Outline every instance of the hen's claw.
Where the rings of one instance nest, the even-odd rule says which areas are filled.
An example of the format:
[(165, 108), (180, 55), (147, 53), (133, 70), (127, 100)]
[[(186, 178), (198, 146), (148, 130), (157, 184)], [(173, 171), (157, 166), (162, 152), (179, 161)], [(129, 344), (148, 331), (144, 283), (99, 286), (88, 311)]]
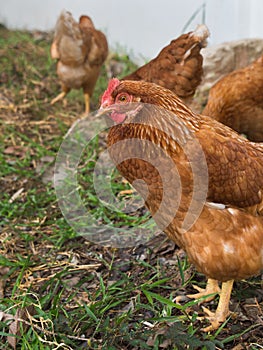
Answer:
[(199, 293), (187, 295), (187, 297), (193, 299), (197, 299), (205, 297), (204, 299), (199, 301), (199, 304), (213, 300), (217, 294), (219, 294), (221, 291), (218, 285), (218, 281), (213, 279), (208, 279), (207, 284), (205, 289), (198, 287), (200, 286), (193, 285), (193, 288), (197, 290)]
[(224, 313), (222, 312), (218, 312), (218, 308), (215, 312), (210, 311), (208, 308), (204, 307), (202, 307), (203, 310), (206, 315), (207, 313), (207, 317), (204, 317), (209, 320), (211, 324), (208, 326), (204, 328), (202, 328), (202, 331), (207, 332), (209, 332), (218, 329), (219, 327), (226, 319), (230, 314), (230, 313), (229, 309), (228, 312)]

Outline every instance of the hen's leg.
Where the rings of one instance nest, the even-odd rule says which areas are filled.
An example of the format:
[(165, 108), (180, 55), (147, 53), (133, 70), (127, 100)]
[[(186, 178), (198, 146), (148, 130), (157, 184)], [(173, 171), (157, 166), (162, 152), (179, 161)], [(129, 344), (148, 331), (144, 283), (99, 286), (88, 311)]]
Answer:
[(54, 104), (60, 100), (62, 100), (67, 94), (70, 90), (70, 89), (64, 86), (62, 86), (62, 91), (58, 96), (53, 99), (52, 98), (51, 105), (53, 105)]
[(215, 312), (211, 312), (208, 308), (203, 307), (204, 312), (208, 315), (207, 319), (210, 321), (211, 325), (203, 329), (204, 332), (208, 332), (217, 329), (220, 325), (221, 323), (225, 321), (227, 317), (230, 313), (229, 309), (229, 305), (233, 284), (234, 280), (232, 280), (222, 283), (222, 285), (219, 302), (217, 308)]
[(203, 289), (195, 285), (192, 286), (199, 292), (199, 293), (187, 295), (187, 297), (195, 299), (205, 297), (207, 297), (200, 301), (200, 303), (201, 303), (210, 301), (214, 299), (216, 295), (220, 293), (220, 289), (218, 285), (218, 281), (213, 279), (208, 279), (207, 284), (205, 289)]
[(84, 92), (85, 108), (85, 113), (86, 113), (88, 114), (90, 110), (90, 96), (89, 94)]

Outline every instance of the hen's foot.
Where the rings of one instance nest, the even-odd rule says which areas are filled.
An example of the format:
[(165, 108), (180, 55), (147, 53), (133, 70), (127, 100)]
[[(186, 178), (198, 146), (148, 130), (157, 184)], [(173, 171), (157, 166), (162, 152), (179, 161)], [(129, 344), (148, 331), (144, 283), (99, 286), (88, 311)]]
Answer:
[(208, 279), (207, 284), (205, 289), (203, 289), (195, 285), (193, 285), (193, 288), (197, 290), (199, 293), (187, 295), (188, 298), (195, 299), (203, 298), (203, 299), (199, 301), (199, 304), (213, 300), (216, 296), (216, 295), (220, 293), (221, 291), (218, 285), (218, 281), (213, 279)]
[(222, 288), (219, 301), (218, 306), (215, 312), (213, 312), (208, 309), (204, 307), (203, 306), (203, 311), (208, 315), (205, 318), (209, 320), (211, 324), (208, 327), (201, 329), (205, 332), (210, 332), (210, 331), (218, 329), (221, 323), (223, 323), (230, 314), (229, 307), (230, 298), (234, 280), (230, 280), (230, 281), (222, 283)]
[(61, 100), (65, 97), (67, 93), (63, 91), (58, 95), (58, 96), (53, 99), (52, 98), (51, 105), (52, 105), (59, 101), (60, 100)]
[(202, 331), (207, 332), (209, 332), (218, 329), (221, 324), (225, 321), (227, 317), (231, 314), (229, 310), (228, 309), (226, 313), (218, 312), (218, 310), (215, 312), (210, 311), (209, 309), (203, 306), (202, 308), (204, 312), (207, 316), (203, 317), (208, 320), (209, 320), (210, 324), (210, 325), (204, 328), (202, 328)]

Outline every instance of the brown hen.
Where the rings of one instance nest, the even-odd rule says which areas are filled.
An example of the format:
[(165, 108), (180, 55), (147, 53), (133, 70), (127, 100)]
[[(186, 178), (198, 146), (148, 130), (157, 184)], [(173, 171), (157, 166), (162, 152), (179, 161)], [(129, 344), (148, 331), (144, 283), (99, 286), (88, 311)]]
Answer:
[(222, 123), (241, 133), (245, 134), (251, 141), (263, 141), (263, 56), (262, 56), (247, 67), (234, 71), (219, 80), (210, 90), (207, 104), (203, 112), (203, 114), (211, 116)]
[[(151, 83), (131, 81), (120, 81), (113, 79), (102, 97), (100, 113), (106, 113), (117, 123), (111, 127), (108, 137), (108, 146), (110, 154), (120, 172), (138, 191), (144, 197), (146, 205), (159, 227), (179, 246), (185, 250), (190, 260), (198, 270), (209, 278), (205, 291), (198, 288), (199, 293), (189, 296), (194, 298), (205, 297), (206, 301), (213, 299), (212, 293), (220, 293), (219, 305), (214, 313), (204, 308), (211, 323), (204, 331), (216, 330), (229, 314), (229, 303), (234, 280), (240, 280), (258, 273), (263, 268), (263, 229), (262, 206), (263, 170), (263, 145), (250, 142), (226, 126), (209, 117), (195, 114), (171, 91)], [(222, 281), (222, 287), (220, 291), (217, 281)]]
[(163, 48), (156, 58), (153, 59), (132, 73), (121, 79), (124, 80), (131, 80), (152, 82), (171, 90), (186, 102), (188, 102), (194, 94), (197, 87), (201, 83), (203, 72), (203, 58), (200, 52), (202, 48), (206, 47), (209, 34), (208, 28), (204, 25), (199, 25), (195, 30), (186, 34), (183, 34), (176, 39), (171, 41), (170, 44)]
[(62, 92), (50, 102), (53, 104), (64, 98), (71, 89), (78, 89), (83, 88), (85, 100), (85, 110), (88, 114), (90, 107), (90, 97), (92, 96), (95, 85), (99, 76), (101, 67), (105, 60), (108, 54), (108, 45), (105, 35), (100, 31), (95, 29), (94, 25), (90, 17), (84, 15), (79, 18), (79, 24), (75, 21), (70, 12), (63, 11), (59, 17), (56, 24), (54, 39), (51, 48), (51, 57), (58, 60), (57, 65), (57, 73), (61, 84)]

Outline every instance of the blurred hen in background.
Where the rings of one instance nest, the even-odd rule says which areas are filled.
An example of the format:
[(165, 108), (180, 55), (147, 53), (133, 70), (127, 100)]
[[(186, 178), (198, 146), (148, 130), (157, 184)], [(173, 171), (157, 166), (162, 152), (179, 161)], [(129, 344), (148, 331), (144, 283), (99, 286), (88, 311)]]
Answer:
[(108, 44), (105, 35), (100, 31), (95, 29), (94, 25), (90, 17), (85, 15), (80, 16), (79, 23), (75, 21), (70, 12), (63, 11), (58, 18), (55, 29), (54, 39), (51, 46), (51, 57), (58, 60), (57, 65), (57, 74), (61, 84), (62, 92), (50, 102), (53, 104), (64, 98), (71, 89), (83, 89), (85, 101), (85, 112), (89, 113), (90, 107), (90, 99), (93, 93), (97, 80), (99, 76), (101, 67), (106, 59), (108, 54)]
[(236, 131), (244, 134), (252, 141), (263, 142), (263, 55), (249, 65), (241, 69), (238, 69), (221, 78), (210, 90), (207, 104), (202, 113), (211, 116), (220, 122), (230, 127)]

